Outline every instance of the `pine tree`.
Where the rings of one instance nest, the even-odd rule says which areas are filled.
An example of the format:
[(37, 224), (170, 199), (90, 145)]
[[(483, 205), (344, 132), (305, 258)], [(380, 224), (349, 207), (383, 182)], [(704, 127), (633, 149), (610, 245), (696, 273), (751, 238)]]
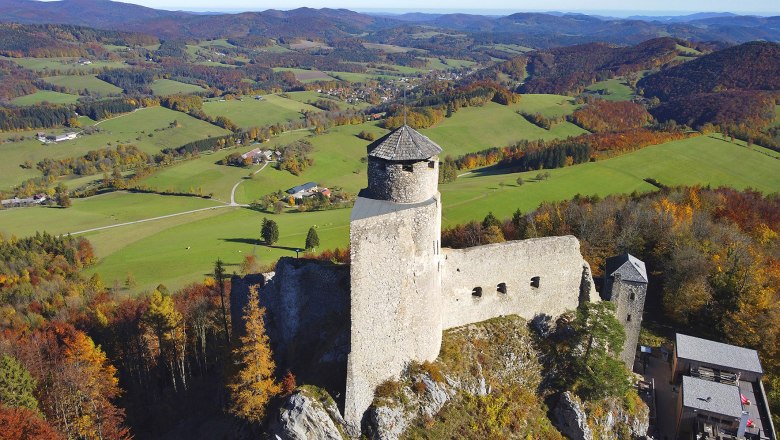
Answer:
[(221, 303), (222, 318), (226, 341), (228, 346), (230, 346), (230, 335), (228, 325), (225, 301), (225, 273), (223, 263), (220, 258), (215, 262), (214, 271), (214, 276), (218, 286)]
[(38, 403), (33, 393), (36, 386), (35, 380), (25, 368), (14, 358), (8, 355), (3, 355), (0, 359), (0, 401), (4, 406), (27, 408), (34, 411), (38, 411)]
[(319, 246), (320, 244), (319, 238), (317, 233), (314, 227), (309, 228), (305, 243), (305, 247), (307, 250), (311, 250)]
[(272, 245), (277, 242), (279, 237), (279, 233), (278, 226), (275, 221), (263, 218), (261, 231), (261, 235), (264, 241), (268, 245)]
[(236, 415), (250, 422), (259, 422), (264, 418), (266, 406), (270, 399), (281, 391), (281, 387), (274, 379), (275, 364), (272, 358), (269, 339), (265, 331), (264, 319), (265, 309), (259, 306), (257, 288), (253, 285), (250, 289), (248, 302), (244, 310), (245, 335), (240, 338), (241, 345), (233, 351), (240, 369), (233, 381), (229, 386), (232, 398), (231, 411)]

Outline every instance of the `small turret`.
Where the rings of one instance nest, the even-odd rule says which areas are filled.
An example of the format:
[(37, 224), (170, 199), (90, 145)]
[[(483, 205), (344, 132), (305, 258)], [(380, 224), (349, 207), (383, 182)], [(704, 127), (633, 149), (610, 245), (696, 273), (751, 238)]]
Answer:
[(436, 195), (438, 188), (438, 154), (442, 152), (442, 148), (425, 136), (408, 126), (404, 125), (370, 144), (368, 148), (368, 186), (366, 196), (378, 200), (383, 200), (399, 203), (417, 203), (427, 200)]

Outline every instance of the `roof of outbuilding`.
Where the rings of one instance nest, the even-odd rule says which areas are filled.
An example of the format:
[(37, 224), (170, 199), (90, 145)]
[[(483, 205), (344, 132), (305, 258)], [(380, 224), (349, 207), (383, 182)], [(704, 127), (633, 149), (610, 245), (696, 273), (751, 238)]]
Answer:
[(439, 154), (443, 151), (441, 147), (427, 137), (421, 134), (407, 125), (404, 125), (368, 145), (368, 155), (386, 160), (393, 161), (424, 160)]
[(683, 406), (730, 417), (739, 418), (742, 416), (742, 409), (740, 392), (737, 386), (720, 383), (687, 376), (683, 376), (682, 392), (683, 394)]
[(756, 350), (745, 348), (704, 339), (677, 333), (676, 338), (676, 347), (677, 357), (708, 364), (720, 366), (732, 370), (751, 372), (758, 373), (764, 373)]
[(648, 278), (644, 262), (631, 255), (628, 252), (621, 255), (609, 258), (606, 261), (606, 272), (607, 276), (613, 277), (617, 274), (619, 274), (622, 280), (643, 283), (648, 283)]
[(314, 182), (309, 182), (304, 184), (296, 186), (287, 190), (288, 195), (289, 194), (294, 194), (298, 192), (305, 191), (307, 191), (316, 187), (318, 185)]

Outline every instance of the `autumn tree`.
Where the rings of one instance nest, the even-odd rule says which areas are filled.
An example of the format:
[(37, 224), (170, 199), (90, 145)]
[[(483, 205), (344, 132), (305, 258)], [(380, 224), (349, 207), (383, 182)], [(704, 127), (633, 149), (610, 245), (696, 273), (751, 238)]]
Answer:
[(177, 390), (177, 384), (181, 384), (184, 389), (187, 387), (185, 369), (184, 336), (182, 327), (182, 315), (176, 308), (172, 297), (159, 287), (149, 296), (149, 304), (143, 319), (147, 331), (157, 342), (156, 351), (158, 362), (158, 367), (166, 369), (170, 376), (173, 387)]
[(272, 245), (278, 241), (279, 235), (279, 231), (277, 223), (273, 220), (270, 220), (264, 217), (262, 223), (261, 232), (261, 236), (264, 241), (267, 245)]
[(310, 250), (314, 249), (320, 245), (319, 237), (314, 227), (310, 227), (308, 231), (305, 243), (305, 249)]
[(233, 351), (240, 369), (233, 381), (229, 386), (232, 398), (231, 412), (240, 417), (250, 422), (260, 422), (264, 417), (266, 407), (270, 399), (281, 391), (281, 387), (274, 379), (275, 364), (272, 358), (269, 339), (266, 334), (264, 322), (265, 309), (259, 306), (257, 287), (251, 286), (248, 301), (244, 311), (245, 334), (240, 338), (240, 346)]
[(16, 408), (0, 405), (0, 437), (4, 440), (65, 440), (65, 437), (44, 420), (38, 413), (29, 409), (21, 407)]
[(37, 383), (27, 370), (14, 357), (4, 354), (0, 360), (0, 403), (9, 407), (15, 407), (26, 408), (34, 411), (38, 411), (38, 403), (33, 393)]

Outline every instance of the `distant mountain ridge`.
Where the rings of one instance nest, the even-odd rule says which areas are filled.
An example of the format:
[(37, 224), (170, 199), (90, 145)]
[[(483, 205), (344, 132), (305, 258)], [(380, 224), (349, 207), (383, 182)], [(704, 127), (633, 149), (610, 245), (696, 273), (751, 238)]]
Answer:
[(3, 0), (0, 4), (0, 21), (33, 24), (55, 23), (87, 26), (96, 28), (147, 33), (163, 38), (190, 38), (203, 39), (245, 36), (249, 35), (273, 38), (294, 38), (339, 39), (413, 24), (480, 35), (503, 35), (502, 39), (522, 38), (536, 47), (550, 47), (601, 41), (616, 44), (635, 44), (648, 39), (666, 35), (690, 40), (738, 43), (754, 40), (780, 41), (780, 17), (739, 16), (731, 14), (703, 13), (680, 17), (637, 17), (622, 19), (565, 13), (518, 13), (500, 17), (468, 14), (437, 14), (413, 13), (398, 15), (370, 15), (343, 9), (319, 9), (303, 8), (287, 11), (271, 10), (230, 14), (207, 14), (159, 10), (137, 5), (106, 0), (65, 0), (46, 2), (31, 0)]

